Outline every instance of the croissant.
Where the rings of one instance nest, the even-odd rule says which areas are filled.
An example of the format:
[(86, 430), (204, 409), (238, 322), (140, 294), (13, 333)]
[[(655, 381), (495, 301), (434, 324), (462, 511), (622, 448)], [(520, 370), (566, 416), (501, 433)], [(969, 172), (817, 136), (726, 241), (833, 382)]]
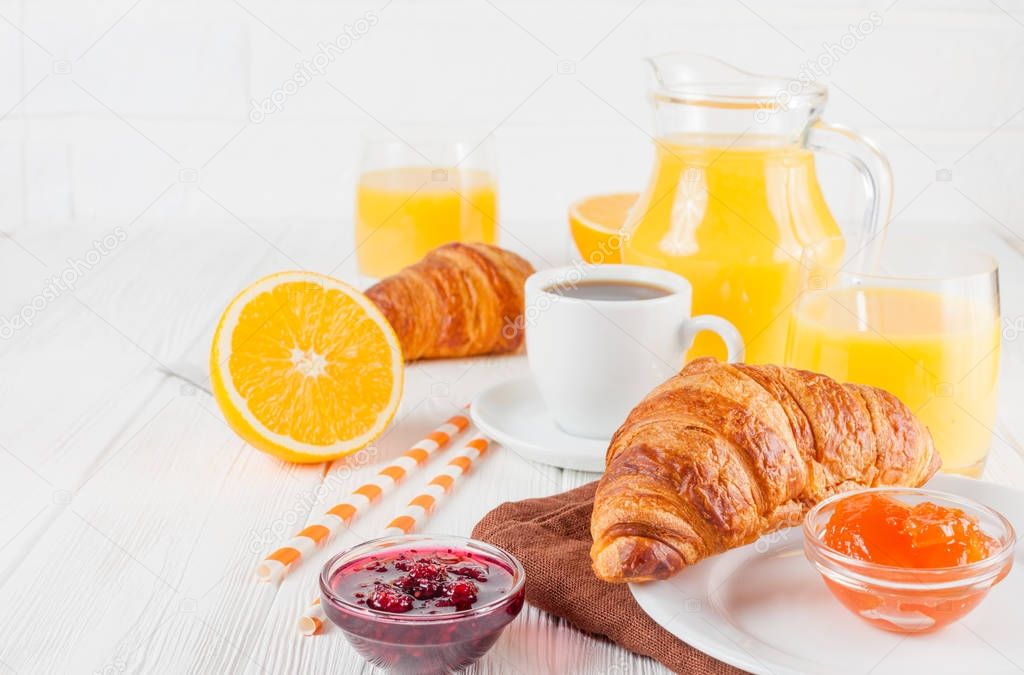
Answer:
[(432, 250), (420, 261), (381, 281), (367, 290), (366, 294), (383, 313), (395, 331), (407, 362), (427, 358), (461, 357), (517, 351), (523, 342), (524, 282), (534, 270), (530, 263), (514, 253), (487, 244), (449, 243)]
[(709, 357), (690, 362), (681, 372), (652, 391), (631, 413), (613, 436), (606, 457), (606, 470), (597, 488), (591, 522), (593, 568), (598, 577), (614, 583), (664, 579), (709, 556), (752, 542), (769, 531), (800, 523), (807, 510), (822, 499), (840, 492), (874, 486), (921, 486), (941, 465), (929, 432), (901, 401), (886, 391), (868, 386), (838, 383), (822, 374), (769, 365), (722, 364)]

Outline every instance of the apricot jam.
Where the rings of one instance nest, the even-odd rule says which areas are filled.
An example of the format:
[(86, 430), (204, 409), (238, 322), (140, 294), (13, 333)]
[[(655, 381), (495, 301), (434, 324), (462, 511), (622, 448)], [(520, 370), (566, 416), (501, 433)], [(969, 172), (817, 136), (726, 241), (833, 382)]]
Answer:
[(834, 596), (855, 615), (881, 629), (903, 633), (929, 632), (950, 624), (973, 610), (993, 587), (1009, 573), (1013, 563), (1014, 534), (1012, 525), (1001, 515), (987, 507), (967, 499), (932, 490), (913, 488), (876, 488), (861, 492), (834, 496), (813, 507), (804, 522), (804, 551)]
[(976, 519), (960, 510), (925, 501), (912, 506), (890, 496), (874, 493), (865, 493), (852, 496), (838, 503), (825, 528), (822, 539), (827, 546), (845, 555), (876, 564), (908, 568), (928, 569), (960, 566), (983, 560), (999, 549), (998, 542), (982, 531)]

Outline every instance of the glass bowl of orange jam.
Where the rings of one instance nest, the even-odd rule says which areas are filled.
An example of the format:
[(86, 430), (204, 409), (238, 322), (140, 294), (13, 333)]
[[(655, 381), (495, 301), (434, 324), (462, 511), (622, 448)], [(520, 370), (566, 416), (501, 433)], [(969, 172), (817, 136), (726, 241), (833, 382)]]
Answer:
[(812, 508), (804, 522), (804, 552), (834, 596), (855, 615), (882, 629), (902, 633), (932, 632), (961, 618), (978, 606), (992, 587), (1004, 578), (1012, 568), (1015, 534), (1011, 523), (997, 511), (972, 500), (943, 492), (916, 488), (875, 488), (832, 496)]

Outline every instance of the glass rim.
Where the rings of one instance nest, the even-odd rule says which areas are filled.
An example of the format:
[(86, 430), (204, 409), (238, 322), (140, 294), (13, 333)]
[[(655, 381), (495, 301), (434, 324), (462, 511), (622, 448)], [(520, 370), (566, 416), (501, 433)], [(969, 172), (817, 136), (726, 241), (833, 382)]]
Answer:
[[(1014, 556), (1016, 541), (1016, 532), (1011, 522), (1000, 512), (975, 500), (943, 491), (921, 488), (891, 486), (870, 488), (836, 494), (818, 503), (807, 513), (802, 526), (805, 542), (815, 557), (839, 566), (835, 573), (880, 587), (908, 590), (923, 590), (959, 587), (998, 575), (1009, 558)], [(815, 521), (824, 509), (852, 496), (871, 493), (876, 494), (908, 494), (945, 501), (970, 512), (983, 512), (1003, 529), (1000, 533), (985, 532), (999, 542), (1001, 548), (993, 555), (965, 565), (930, 568), (908, 568), (865, 561), (842, 553), (824, 543), (815, 530)], [(887, 574), (897, 578), (878, 578), (878, 574)], [(914, 580), (898, 580), (913, 575)]]
[[(371, 621), (426, 624), (451, 622), (490, 613), (506, 605), (510, 598), (518, 594), (525, 586), (526, 574), (521, 562), (512, 554), (497, 546), (481, 540), (454, 535), (435, 535), (425, 533), (383, 536), (353, 546), (331, 557), (324, 565), (319, 576), (319, 585), (323, 595), (344, 611)], [(356, 604), (336, 593), (330, 588), (330, 579), (336, 571), (337, 563), (350, 555), (354, 561), (361, 556), (389, 550), (396, 550), (403, 546), (419, 542), (426, 544), (433, 542), (453, 542), (471, 550), (476, 549), (500, 561), (508, 564), (514, 581), (507, 593), (485, 604), (444, 614), (430, 615), (416, 615), (391, 613)]]
[(497, 143), (492, 133), (483, 133), (478, 137), (461, 129), (454, 129), (449, 133), (428, 129), (419, 131), (402, 131), (382, 130), (376, 132), (364, 131), (360, 136), (356, 154), (360, 171), (406, 166), (479, 170), (495, 175), (497, 168)]
[[(821, 265), (807, 262), (813, 251), (831, 244), (841, 243), (845, 246), (848, 242), (843, 236), (834, 236), (816, 240), (804, 246), (801, 251), (801, 265), (806, 270), (812, 270), (819, 267), (854, 277), (882, 281), (940, 282), (964, 281), (973, 279), (998, 277), (999, 264), (997, 259), (985, 251), (972, 246), (958, 248), (962, 256), (970, 256), (979, 261), (976, 271), (957, 273), (929, 273), (911, 274), (864, 272), (857, 269), (845, 269), (850, 253), (844, 249), (842, 260), (837, 264)], [(885, 245), (891, 241), (906, 243), (913, 242), (917, 238), (907, 235), (881, 235), (883, 250)], [(932, 247), (938, 241), (952, 246), (961, 242), (950, 237), (942, 237), (937, 240), (931, 238), (926, 245)], [(856, 249), (855, 255), (866, 255), (872, 244)]]
[(363, 129), (359, 134), (359, 141), (362, 146), (373, 145), (385, 146), (390, 145), (410, 146), (417, 143), (449, 146), (463, 144), (482, 147), (495, 142), (493, 134), (481, 129), (482, 134), (474, 134), (472, 129), (468, 129), (461, 126), (429, 125), (414, 125), (407, 127), (400, 126), (396, 129)]

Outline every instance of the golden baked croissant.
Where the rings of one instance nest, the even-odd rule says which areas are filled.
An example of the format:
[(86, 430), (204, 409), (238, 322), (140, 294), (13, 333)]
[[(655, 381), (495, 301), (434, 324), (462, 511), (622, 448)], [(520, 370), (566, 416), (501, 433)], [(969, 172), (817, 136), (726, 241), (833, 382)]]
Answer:
[(406, 361), (428, 358), (462, 357), (515, 351), (521, 346), (523, 339), (524, 285), (526, 278), (534, 271), (530, 263), (514, 253), (486, 244), (449, 243), (432, 250), (420, 261), (381, 281), (366, 291), (366, 295), (378, 306), (397, 334)]
[(873, 486), (921, 486), (941, 465), (929, 432), (895, 396), (875, 387), (839, 383), (821, 374), (770, 365), (722, 364), (704, 357), (688, 364), (681, 372), (652, 391), (632, 412), (614, 435), (606, 455), (606, 469), (596, 492), (591, 524), (593, 568), (597, 576), (611, 583), (663, 579), (707, 557), (753, 541), (763, 534), (785, 526), (799, 524), (806, 511), (817, 502), (837, 492)]

